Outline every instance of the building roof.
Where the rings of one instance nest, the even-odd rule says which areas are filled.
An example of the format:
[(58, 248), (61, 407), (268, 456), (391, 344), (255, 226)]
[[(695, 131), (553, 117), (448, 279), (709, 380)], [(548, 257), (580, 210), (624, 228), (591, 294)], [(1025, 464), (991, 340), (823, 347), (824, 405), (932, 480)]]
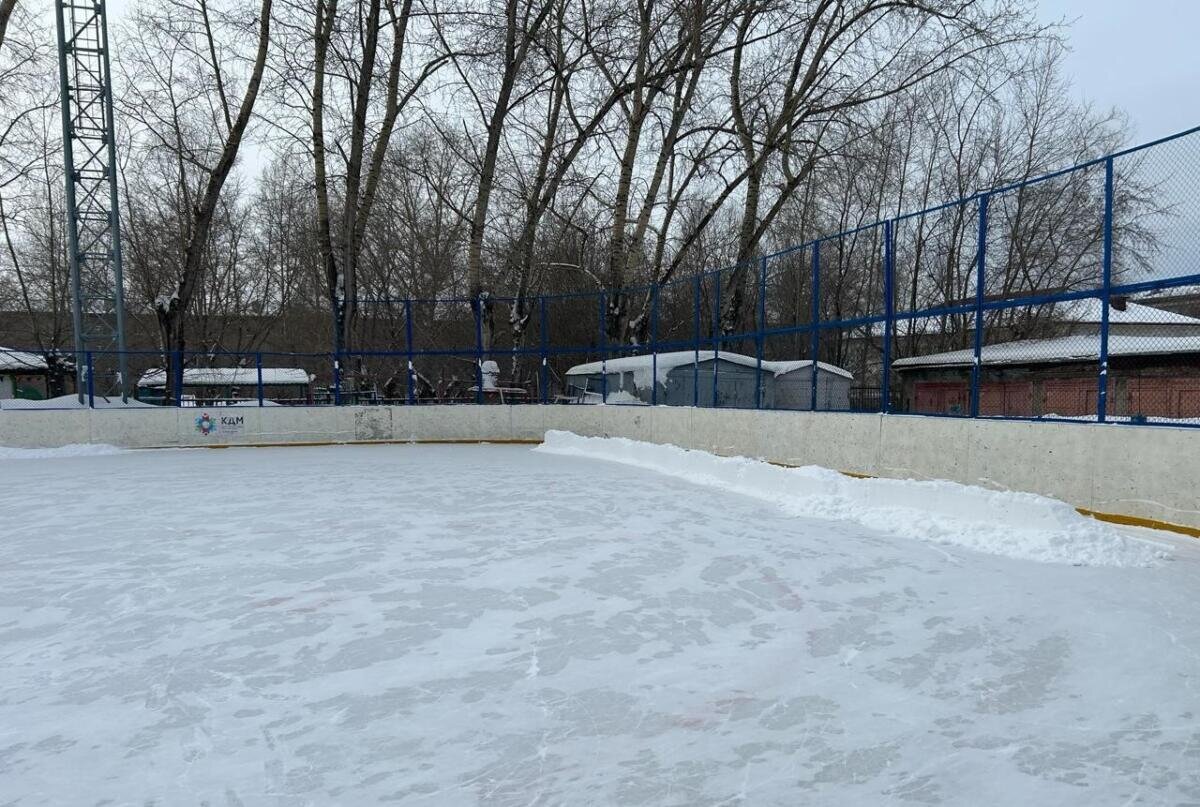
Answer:
[[(763, 361), (764, 369), (769, 369), (777, 378), (797, 370), (806, 369), (812, 365), (812, 360), (791, 360), (787, 361)], [(853, 374), (841, 367), (823, 362), (818, 362), (818, 371), (827, 372), (853, 380)]]
[[(981, 351), (981, 364), (993, 366), (1036, 364), (1057, 364), (1099, 360), (1100, 336), (1095, 334), (1076, 334), (1053, 338), (1025, 340), (985, 345)], [(1113, 334), (1109, 337), (1109, 356), (1134, 356), (1200, 354), (1200, 336), (1144, 336)], [(899, 370), (936, 367), (970, 367), (974, 361), (973, 348), (899, 359), (892, 363)]]
[[(655, 353), (580, 364), (567, 370), (566, 376), (584, 376), (597, 375), (603, 372), (612, 373), (634, 372), (635, 382), (639, 387), (649, 386), (649, 376), (655, 366)], [(660, 384), (665, 383), (669, 373), (676, 368), (695, 364), (697, 352), (689, 350), (661, 353), (657, 354), (657, 379)], [(812, 366), (811, 360), (776, 361), (763, 360), (762, 365), (763, 370), (778, 376)], [(757, 358), (720, 350), (717, 354), (717, 359), (741, 366), (758, 368)], [(819, 370), (853, 379), (852, 374), (844, 369), (821, 361), (818, 365)], [(698, 358), (702, 362), (713, 359), (713, 351), (701, 350)]]
[[(1137, 325), (1148, 325), (1159, 326), (1168, 331), (1176, 327), (1187, 327), (1200, 330), (1200, 318), (1195, 318), (1157, 307), (1127, 301), (1123, 310), (1113, 306), (1109, 308), (1110, 325), (1118, 326)], [(1054, 303), (1037, 303), (1029, 307), (1054, 306), (1053, 321), (1061, 323), (1086, 324), (1100, 325), (1103, 311), (1102, 301), (1096, 298), (1086, 298)], [(897, 332), (902, 335), (914, 334), (933, 335), (944, 333), (946, 329), (945, 320), (956, 317), (964, 323), (966, 332), (974, 331), (974, 312), (913, 318), (897, 317)], [(875, 322), (868, 326), (872, 335), (881, 336), (887, 327), (885, 322)]]
[(43, 371), (48, 369), (47, 364), (43, 358), (35, 354), (14, 350), (10, 348), (0, 347), (0, 372)]
[[(183, 373), (183, 386), (258, 386), (258, 368), (184, 368)], [(299, 368), (265, 368), (261, 369), (263, 385), (283, 385), (300, 386), (309, 384), (312, 378), (306, 370)], [(145, 372), (138, 382), (138, 387), (164, 387), (166, 380), (166, 370), (158, 369)]]
[[(1123, 310), (1110, 305), (1109, 314), (1110, 324), (1141, 324), (1171, 326), (1187, 326), (1200, 327), (1200, 319), (1180, 314), (1164, 309), (1129, 301)], [(1056, 308), (1062, 320), (1070, 322), (1096, 324), (1101, 322), (1103, 311), (1102, 300), (1095, 298), (1086, 298), (1056, 304)]]

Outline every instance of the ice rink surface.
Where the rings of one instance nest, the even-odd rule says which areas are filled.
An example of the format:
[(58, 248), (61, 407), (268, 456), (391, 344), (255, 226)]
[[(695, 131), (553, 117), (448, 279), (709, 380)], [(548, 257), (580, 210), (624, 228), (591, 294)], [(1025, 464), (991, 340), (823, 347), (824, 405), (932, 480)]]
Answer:
[(1200, 801), (1200, 551), (1179, 538), (1168, 559), (1145, 568), (1080, 567), (1006, 558), (894, 535), (849, 522), (796, 517), (769, 503), (618, 464), (509, 446), (364, 446), (140, 452), (0, 461), (0, 805), (461, 805), (1061, 805), (1194, 804)]

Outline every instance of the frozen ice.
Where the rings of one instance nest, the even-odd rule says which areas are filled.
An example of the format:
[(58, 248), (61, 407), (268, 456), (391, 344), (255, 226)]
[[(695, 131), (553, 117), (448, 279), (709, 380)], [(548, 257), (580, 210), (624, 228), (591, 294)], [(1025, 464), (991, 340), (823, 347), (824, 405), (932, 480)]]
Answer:
[(0, 782), (0, 804), (421, 805), (1174, 804), (1200, 801), (1200, 620), (1195, 619), (1200, 551), (1182, 539), (1153, 539), (1170, 546), (1169, 557), (1148, 566), (1071, 566), (985, 554), (950, 543), (916, 541), (854, 521), (813, 518), (764, 500), (625, 465), (510, 446), (346, 446), (135, 452), (0, 464)]

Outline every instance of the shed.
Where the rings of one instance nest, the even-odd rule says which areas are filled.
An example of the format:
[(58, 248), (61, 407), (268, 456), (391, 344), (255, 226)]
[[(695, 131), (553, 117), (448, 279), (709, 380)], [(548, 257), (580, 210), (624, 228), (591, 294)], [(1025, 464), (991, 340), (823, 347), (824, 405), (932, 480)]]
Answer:
[(45, 380), (49, 369), (46, 361), (41, 356), (0, 346), (0, 399), (29, 398), (45, 398)]
[[(310, 402), (310, 385), (314, 377), (302, 368), (273, 368), (217, 367), (213, 368), (185, 368), (182, 372), (182, 385), (198, 404), (232, 403), (257, 397), (259, 372), (261, 375), (264, 397), (289, 400), (300, 403)], [(138, 399), (156, 402), (163, 402), (167, 376), (164, 369), (156, 369), (145, 372), (138, 382)]]
[[(812, 405), (813, 362), (809, 360), (767, 362), (773, 370), (775, 392), (773, 409), (810, 410)], [(844, 368), (818, 361), (816, 368), (817, 410), (845, 411), (850, 409), (850, 390), (854, 376)]]
[[(609, 403), (649, 404), (656, 399), (659, 404), (710, 407), (720, 407), (751, 408), (755, 406), (759, 364), (755, 357), (724, 351), (677, 351), (626, 357), (577, 365), (568, 370), (566, 376), (570, 398), (578, 402), (598, 402), (605, 397)], [(762, 365), (762, 390), (759, 404), (764, 408), (808, 409), (811, 404), (812, 362), (808, 360), (782, 361), (763, 360)], [(843, 369), (819, 362), (817, 370), (819, 408), (848, 409), (851, 374)]]

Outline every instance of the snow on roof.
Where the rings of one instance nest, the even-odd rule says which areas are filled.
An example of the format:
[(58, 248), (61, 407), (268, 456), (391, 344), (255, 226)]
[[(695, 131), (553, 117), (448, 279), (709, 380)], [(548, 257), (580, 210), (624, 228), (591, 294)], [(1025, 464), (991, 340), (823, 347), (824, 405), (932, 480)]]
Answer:
[[(183, 373), (183, 386), (256, 386), (258, 382), (258, 370), (253, 367), (248, 368), (184, 368)], [(307, 385), (313, 379), (306, 370), (299, 368), (262, 368), (262, 384), (267, 385)], [(138, 387), (165, 387), (166, 371), (159, 369), (148, 371), (142, 375), (138, 383)]]
[[(1169, 326), (1200, 326), (1200, 319), (1195, 318), (1158, 308), (1133, 302), (1126, 302), (1124, 310), (1110, 305), (1109, 314), (1110, 324), (1147, 324)], [(1095, 298), (1087, 298), (1057, 304), (1056, 308), (1062, 319), (1071, 322), (1092, 324), (1101, 322), (1103, 311), (1102, 300)]]
[[(982, 348), (981, 361), (983, 365), (1055, 364), (1076, 361), (1099, 361), (1100, 337), (1093, 334), (1077, 334), (1054, 338), (1025, 340), (987, 345)], [(1109, 356), (1200, 354), (1200, 336), (1137, 336), (1113, 334), (1109, 338)], [(971, 366), (975, 360), (972, 348), (907, 358), (893, 362), (893, 367), (901, 369), (914, 368)]]
[[(792, 360), (788, 361), (764, 361), (763, 366), (773, 372), (776, 378), (797, 370), (809, 368), (812, 364), (811, 360)], [(841, 367), (823, 362), (818, 362), (818, 371), (828, 372), (849, 379), (853, 379), (853, 374)]]
[[(635, 384), (640, 387), (649, 386), (649, 374), (654, 366), (655, 354), (644, 354), (576, 365), (567, 371), (566, 376), (586, 376), (607, 373), (633, 372)], [(676, 368), (692, 365), (696, 360), (696, 351), (675, 351), (657, 354), (657, 379), (660, 384), (665, 383), (669, 373)], [(811, 360), (778, 361), (763, 360), (762, 365), (764, 370), (778, 376), (811, 366)], [(716, 354), (720, 360), (741, 366), (758, 368), (757, 357), (723, 351)], [(820, 362), (818, 369), (852, 379), (852, 374), (840, 367)], [(713, 351), (701, 350), (698, 358), (702, 362), (713, 359)]]
[[(1124, 310), (1109, 306), (1110, 325), (1154, 325), (1166, 328), (1179, 327), (1200, 328), (1200, 319), (1191, 317), (1156, 307), (1127, 301)], [(1030, 306), (1037, 308), (1054, 305), (1053, 319), (1058, 322), (1080, 324), (1100, 324), (1103, 310), (1102, 301), (1095, 298), (1087, 298), (1055, 303), (1040, 303)], [(974, 330), (974, 311), (961, 314), (911, 318), (897, 318), (897, 332), (902, 335), (915, 334), (942, 334), (947, 330), (946, 320), (958, 318), (968, 332)], [(873, 336), (881, 336), (887, 325), (883, 322), (875, 322), (867, 326)]]
[(7, 372), (34, 370), (47, 370), (47, 365), (43, 358), (37, 355), (0, 346), (0, 372)]

